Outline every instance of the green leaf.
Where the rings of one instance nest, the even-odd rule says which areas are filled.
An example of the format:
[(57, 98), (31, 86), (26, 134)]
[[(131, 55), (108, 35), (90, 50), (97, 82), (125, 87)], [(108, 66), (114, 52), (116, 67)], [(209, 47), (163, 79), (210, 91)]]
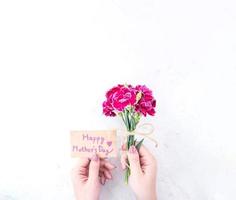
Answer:
[(144, 137), (141, 141), (140, 140), (136, 146), (136, 150), (137, 148), (138, 152), (144, 140)]
[(130, 135), (129, 134), (128, 139), (127, 145), (128, 149), (133, 145), (134, 145), (134, 135)]
[(134, 112), (134, 119), (136, 126), (138, 124), (141, 118), (141, 115), (140, 114), (136, 112), (135, 114)]
[(127, 127), (127, 128), (129, 132), (131, 128), (129, 118), (129, 113), (127, 109), (124, 110), (124, 115)]

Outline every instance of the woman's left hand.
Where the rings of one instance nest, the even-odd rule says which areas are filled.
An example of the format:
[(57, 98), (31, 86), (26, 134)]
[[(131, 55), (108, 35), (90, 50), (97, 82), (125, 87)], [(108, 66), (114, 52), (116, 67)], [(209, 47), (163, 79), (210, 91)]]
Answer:
[(106, 181), (112, 179), (112, 170), (116, 168), (115, 166), (108, 161), (103, 159), (100, 159), (95, 153), (91, 159), (87, 158), (79, 158), (77, 164), (72, 171), (72, 180), (74, 188), (76, 199), (77, 200), (98, 200), (100, 195), (101, 185), (104, 185)]

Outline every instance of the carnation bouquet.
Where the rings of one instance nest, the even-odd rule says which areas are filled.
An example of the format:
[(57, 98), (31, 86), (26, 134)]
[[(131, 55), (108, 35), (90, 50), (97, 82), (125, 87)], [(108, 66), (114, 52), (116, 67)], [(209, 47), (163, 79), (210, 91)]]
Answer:
[[(148, 115), (154, 116), (155, 114), (156, 101), (153, 95), (151, 90), (144, 85), (139, 85), (135, 86), (129, 85), (123, 85), (119, 84), (106, 92), (106, 99), (103, 103), (103, 113), (107, 116), (113, 117), (117, 116), (121, 117), (126, 127), (127, 131), (131, 133), (134, 132), (142, 116), (146, 117)], [(144, 139), (138, 142), (137, 141), (134, 134), (128, 134), (126, 143), (128, 150), (134, 144), (138, 151)], [(128, 179), (131, 173), (129, 166), (125, 172), (125, 182), (128, 183)]]

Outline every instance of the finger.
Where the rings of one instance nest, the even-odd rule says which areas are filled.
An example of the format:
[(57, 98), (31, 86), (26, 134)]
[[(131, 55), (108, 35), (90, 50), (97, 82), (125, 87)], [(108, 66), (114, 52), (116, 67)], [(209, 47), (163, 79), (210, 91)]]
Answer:
[(71, 171), (71, 177), (73, 181), (77, 181), (78, 180), (78, 176), (79, 177), (83, 178), (87, 176), (87, 168), (89, 164), (89, 159), (87, 158), (78, 158), (75, 165), (74, 166)]
[(142, 145), (139, 150), (140, 159), (143, 160), (145, 160), (145, 163), (149, 165), (150, 164), (156, 164), (156, 160), (155, 158), (146, 147)]
[(85, 157), (79, 157), (77, 160), (76, 164), (75, 164), (74, 168), (82, 168), (80, 167), (86, 168), (89, 164), (90, 161), (89, 158)]
[(105, 176), (103, 172), (99, 172), (99, 180), (100, 184), (104, 185), (105, 184), (105, 180), (106, 180)]
[(103, 171), (103, 172), (105, 176), (106, 179), (112, 179), (112, 173), (110, 171), (106, 170)]
[(121, 154), (121, 166), (124, 171), (126, 169), (128, 164), (127, 163), (128, 158), (127, 154), (123, 154), (122, 156)]
[(121, 151), (121, 161), (120, 159), (122, 169), (125, 170), (127, 166), (127, 162), (128, 158), (127, 153), (126, 151)]
[(126, 151), (127, 150), (127, 146), (124, 142), (124, 145), (123, 143), (120, 150), (122, 151)]
[(99, 177), (101, 178), (103, 174), (103, 171), (100, 170), (99, 173)]
[(101, 166), (103, 166), (108, 169), (111, 170), (116, 168), (116, 166), (108, 161), (102, 160), (101, 161)]
[(121, 166), (124, 171), (126, 169), (128, 164), (127, 163), (128, 158), (126, 148), (126, 144), (123, 144), (121, 147)]
[(104, 174), (106, 179), (112, 179), (112, 171), (105, 168), (100, 168), (99, 174), (102, 173)]
[(157, 167), (157, 163), (156, 159), (145, 146), (142, 145), (140, 148), (139, 152), (140, 156), (140, 159), (143, 171), (145, 171), (145, 173), (148, 173), (153, 174), (153, 171), (156, 171)]
[(100, 161), (99, 157), (96, 154), (92, 156), (89, 166), (89, 181), (95, 181), (97, 180), (99, 175)]
[(101, 167), (100, 165), (100, 171), (104, 172), (105, 171), (109, 171), (111, 174), (112, 172), (113, 171), (104, 167)]
[(100, 170), (99, 174), (102, 173), (104, 174), (106, 179), (110, 179), (109, 180), (113, 178), (112, 174), (112, 170), (110, 170), (106, 168), (102, 167), (102, 169), (100, 166)]
[(106, 181), (106, 179), (104, 173), (103, 174), (101, 177), (101, 184), (104, 185)]
[(130, 168), (132, 173), (136, 176), (141, 175), (142, 173), (141, 167), (140, 164), (139, 155), (137, 150), (135, 146), (133, 144), (129, 149), (128, 154), (127, 152), (129, 162), (130, 164)]

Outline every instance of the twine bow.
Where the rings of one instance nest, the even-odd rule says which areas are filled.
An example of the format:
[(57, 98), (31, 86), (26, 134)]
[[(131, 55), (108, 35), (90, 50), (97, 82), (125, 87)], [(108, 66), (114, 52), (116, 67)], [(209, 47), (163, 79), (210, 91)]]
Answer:
[(124, 134), (120, 134), (123, 136), (127, 138), (127, 136), (134, 135), (138, 135), (143, 136), (143, 137), (148, 139), (155, 143), (155, 147), (158, 147), (158, 143), (157, 140), (152, 137), (154, 130), (154, 126), (150, 123), (144, 123), (144, 124), (137, 126), (137, 127), (134, 131), (130, 132), (126, 130), (119, 130)]

